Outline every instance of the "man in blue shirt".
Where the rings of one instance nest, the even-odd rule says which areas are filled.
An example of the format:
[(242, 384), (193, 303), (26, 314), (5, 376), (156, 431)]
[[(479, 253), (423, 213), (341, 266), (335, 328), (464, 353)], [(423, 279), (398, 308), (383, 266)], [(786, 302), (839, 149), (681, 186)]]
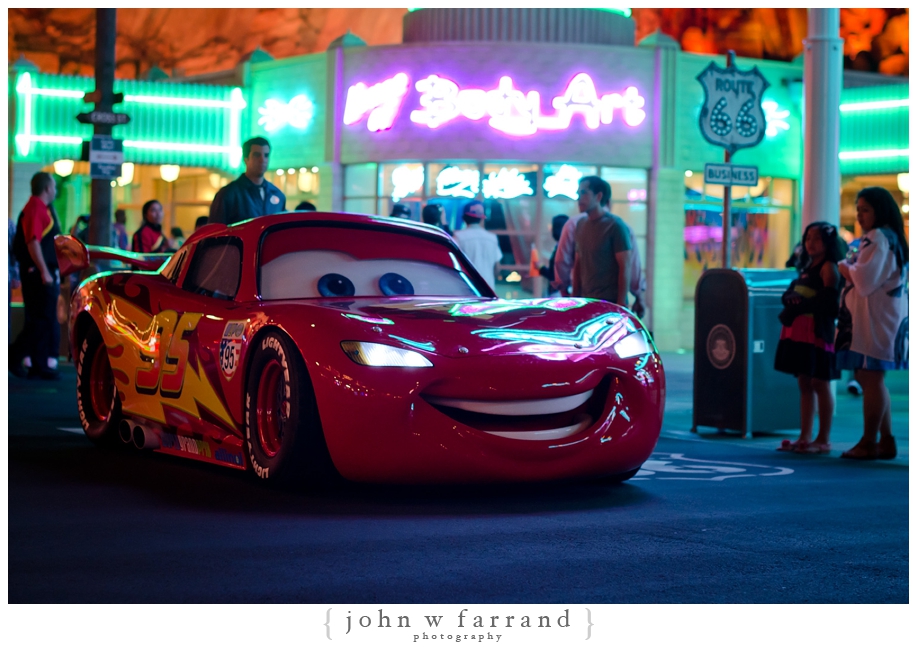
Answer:
[(246, 169), (242, 175), (218, 191), (211, 205), (208, 222), (231, 225), (251, 218), (278, 213), (285, 211), (285, 196), (281, 190), (264, 178), (269, 165), (270, 147), (268, 140), (262, 137), (254, 137), (243, 144), (243, 157)]

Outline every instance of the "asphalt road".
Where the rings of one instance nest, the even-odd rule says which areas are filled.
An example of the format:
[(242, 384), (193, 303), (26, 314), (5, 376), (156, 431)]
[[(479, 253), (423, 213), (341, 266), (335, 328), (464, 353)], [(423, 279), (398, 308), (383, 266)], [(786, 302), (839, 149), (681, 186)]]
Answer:
[(64, 381), (47, 384), (10, 378), (8, 456), (8, 599), (10, 603), (439, 603), (908, 603), (908, 466), (899, 462), (864, 463), (773, 452), (774, 447), (665, 434), (643, 472), (624, 485), (557, 484), (511, 487), (347, 487), (321, 492), (286, 492), (269, 489), (248, 474), (136, 450), (100, 451), (78, 431), (72, 366), (64, 366)]

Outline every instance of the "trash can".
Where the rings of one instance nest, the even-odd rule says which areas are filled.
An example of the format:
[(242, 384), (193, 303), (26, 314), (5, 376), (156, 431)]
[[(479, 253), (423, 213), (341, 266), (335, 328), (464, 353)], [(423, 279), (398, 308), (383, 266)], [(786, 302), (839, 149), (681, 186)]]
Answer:
[(748, 269), (744, 270), (712, 269), (704, 272), (697, 284), (695, 298), (693, 421), (692, 432), (697, 432), (699, 426), (715, 427), (719, 430), (738, 430), (749, 438), (753, 432), (799, 429), (800, 419), (798, 383), (795, 377), (773, 369), (781, 328), (778, 316), (782, 309), (781, 296), (798, 273), (794, 270)]

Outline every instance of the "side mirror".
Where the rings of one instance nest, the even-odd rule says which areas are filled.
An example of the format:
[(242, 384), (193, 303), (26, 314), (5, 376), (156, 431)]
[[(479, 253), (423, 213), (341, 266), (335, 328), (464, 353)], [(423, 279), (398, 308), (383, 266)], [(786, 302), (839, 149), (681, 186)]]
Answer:
[(85, 245), (80, 241), (72, 236), (64, 235), (59, 235), (54, 238), (55, 251), (58, 262), (59, 269), (62, 276), (76, 272), (80, 272), (89, 267), (89, 254)]

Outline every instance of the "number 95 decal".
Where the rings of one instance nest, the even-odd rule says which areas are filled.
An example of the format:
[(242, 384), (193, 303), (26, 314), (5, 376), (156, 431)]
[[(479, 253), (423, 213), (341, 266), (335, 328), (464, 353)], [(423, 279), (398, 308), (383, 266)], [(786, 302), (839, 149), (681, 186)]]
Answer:
[(224, 330), (221, 341), (219, 354), (220, 360), (221, 372), (227, 380), (230, 380), (235, 373), (240, 360), (242, 340), (245, 326), (245, 322), (228, 322)]

